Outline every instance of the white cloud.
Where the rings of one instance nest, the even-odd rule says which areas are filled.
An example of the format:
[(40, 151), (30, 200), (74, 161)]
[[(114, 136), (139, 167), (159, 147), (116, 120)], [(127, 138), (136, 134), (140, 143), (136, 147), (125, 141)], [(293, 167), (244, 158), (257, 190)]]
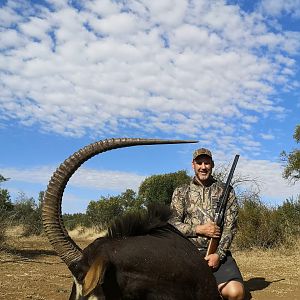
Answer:
[[(110, 190), (118, 192), (122, 192), (129, 188), (137, 191), (140, 184), (145, 178), (145, 176), (127, 172), (106, 170), (99, 170), (83, 168), (80, 168), (71, 178), (68, 183), (68, 187), (85, 188), (93, 190)], [(55, 169), (47, 166), (39, 167), (27, 169), (7, 168), (0, 168), (0, 174), (5, 174), (5, 178), (10, 178), (10, 181), (24, 182), (29, 183), (39, 184), (46, 187)]]
[(274, 135), (270, 133), (265, 133), (267, 134), (265, 134), (263, 133), (259, 135), (263, 138), (261, 139), (268, 140), (274, 140), (275, 138), (275, 136)]
[(300, 1), (298, 0), (288, 0), (282, 1), (266, 0), (262, 0), (261, 4), (260, 5), (263, 12), (269, 15), (274, 16), (278, 16), (288, 14), (286, 15), (291, 15), (292, 17), (299, 18), (300, 16)]
[(5, 174), (5, 177), (13, 180), (30, 183), (35, 183), (42, 184), (46, 185), (48, 182), (52, 173), (55, 169), (56, 168), (44, 167), (41, 167), (37, 168), (28, 169), (6, 168), (1, 168), (0, 170), (0, 174)]
[(265, 160), (249, 160), (241, 159), (238, 165), (236, 172), (247, 177), (252, 179), (256, 179), (260, 187), (260, 194), (267, 202), (267, 199), (277, 199), (278, 203), (282, 203), (286, 199), (300, 195), (300, 184), (299, 182), (294, 185), (290, 185), (287, 181), (282, 178), (283, 168), (280, 163), (272, 162)]
[(5, 30), (1, 29), (3, 30), (0, 30), (0, 49), (10, 48), (12, 47), (21, 46), (24, 44), (23, 39), (16, 31), (11, 29)]
[[(132, 131), (139, 134), (172, 132), (192, 137), (204, 130), (214, 132), (211, 142), (218, 143), (219, 136), (231, 136), (233, 148), (236, 141), (246, 148), (259, 148), (254, 136), (248, 134), (256, 120), (268, 114), (281, 114), (284, 110), (272, 96), (281, 85), (292, 89), (291, 78), (294, 74), (295, 62), (292, 56), (299, 48), (299, 33), (273, 32), (260, 13), (247, 14), (240, 11), (238, 6), (225, 5), (223, 1), (201, 1), (191, 2), (183, 0), (169, 1), (112, 2), (112, 1), (86, 1), (79, 10), (71, 6), (68, 1), (54, 1), (52, 10), (42, 6), (24, 5), (18, 12), (14, 11), (22, 3), (10, 1), (0, 9), (0, 18), (5, 25), (0, 32), (0, 110), (3, 118), (16, 120), (27, 127), (37, 123), (42, 130), (71, 136), (125, 134)], [(235, 132), (238, 128), (240, 135), (249, 135), (247, 139), (236, 139)]]
[(133, 34), (138, 30), (139, 30), (138, 24), (138, 20), (136, 20), (135, 16), (128, 13), (121, 13), (117, 14), (111, 15), (105, 18), (99, 19), (93, 19), (91, 23), (92, 27), (97, 30), (97, 33), (101, 34), (105, 34), (109, 35), (118, 36)]
[[(266, 160), (250, 160), (241, 158), (239, 162), (235, 173), (251, 179), (255, 179), (259, 185), (260, 189), (260, 196), (267, 201), (268, 199), (277, 200), (277, 204), (281, 202), (290, 197), (299, 195), (300, 182), (290, 186), (282, 177), (283, 167), (278, 163), (270, 162)], [(111, 191), (117, 193), (123, 192), (129, 188), (137, 191), (142, 181), (150, 175), (141, 175), (133, 173), (120, 171), (88, 169), (82, 167), (72, 176), (68, 184), (68, 188), (66, 192), (66, 197), (74, 197), (74, 188), (83, 188), (87, 190), (94, 191), (94, 195), (100, 196), (103, 191)], [(55, 168), (47, 166), (28, 169), (6, 168), (0, 168), (0, 174), (5, 174), (5, 178), (11, 178), (10, 181), (34, 184), (38, 184), (42, 186), (40, 190), (45, 189)], [(222, 157), (216, 151), (216, 156)], [(217, 160), (217, 165), (221, 162)], [(82, 196), (77, 199), (83, 199)]]
[(128, 188), (135, 190), (137, 190), (140, 184), (145, 178), (145, 176), (137, 175), (137, 174), (118, 171), (103, 170), (103, 171), (87, 169), (82, 169), (77, 172), (71, 180), (70, 185), (86, 187), (96, 189), (107, 189), (124, 192)]
[(146, 0), (142, 2), (146, 6), (150, 13), (150, 17), (153, 23), (165, 25), (170, 26), (174, 26), (178, 25), (182, 22), (186, 12), (187, 5), (188, 5), (187, 1), (183, 0), (175, 0), (156, 1)]
[(114, 2), (107, 0), (103, 0), (101, 1), (87, 1), (85, 4), (86, 8), (89, 9), (89, 12), (98, 16), (102, 16), (103, 17), (118, 13), (120, 8), (118, 6), (116, 2)]

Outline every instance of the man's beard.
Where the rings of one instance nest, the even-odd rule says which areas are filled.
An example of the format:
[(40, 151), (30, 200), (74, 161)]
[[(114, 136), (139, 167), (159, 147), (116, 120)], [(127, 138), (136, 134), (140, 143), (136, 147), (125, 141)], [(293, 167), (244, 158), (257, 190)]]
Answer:
[(203, 181), (205, 181), (209, 179), (211, 173), (209, 172), (208, 172), (204, 174), (203, 174), (199, 172), (198, 173), (197, 171), (196, 176), (198, 179), (198, 180)]

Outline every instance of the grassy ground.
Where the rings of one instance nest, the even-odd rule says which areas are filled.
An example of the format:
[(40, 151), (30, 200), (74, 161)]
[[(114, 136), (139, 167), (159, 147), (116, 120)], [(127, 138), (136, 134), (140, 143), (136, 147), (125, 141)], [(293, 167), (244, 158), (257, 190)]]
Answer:
[[(25, 238), (20, 236), (22, 230), (18, 229), (8, 231), (9, 237), (8, 243), (0, 245), (0, 299), (13, 300), (31, 299), (40, 300), (61, 300), (68, 299), (72, 283), (72, 278), (70, 273), (64, 263), (58, 258), (45, 237), (31, 237)], [(241, 251), (234, 251), (233, 254), (239, 266), (244, 277), (246, 287), (248, 291), (247, 299), (260, 300), (274, 300), (278, 299), (289, 300), (296, 300), (300, 299), (300, 286), (299, 282), (300, 272), (299, 264), (300, 258), (300, 241), (296, 241), (294, 249), (263, 250)], [(96, 232), (81, 229), (71, 232), (72, 236), (81, 247), (83, 247), (90, 243), (94, 238), (100, 236)]]
[(300, 241), (298, 240), (295, 244), (294, 248), (285, 249), (284, 247), (276, 250), (262, 250), (258, 249), (249, 251), (238, 251), (234, 252), (234, 256), (242, 272), (246, 286), (251, 295), (248, 299), (271, 299), (269, 300), (278, 299), (295, 300), (300, 299), (300, 286), (299, 282), (300, 270), (299, 266), (300, 252)]

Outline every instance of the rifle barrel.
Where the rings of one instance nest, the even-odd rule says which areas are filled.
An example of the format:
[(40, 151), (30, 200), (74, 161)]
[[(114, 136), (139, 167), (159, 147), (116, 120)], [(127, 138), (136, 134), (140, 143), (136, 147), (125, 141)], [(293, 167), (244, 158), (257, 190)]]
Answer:
[[(222, 195), (220, 199), (220, 205), (217, 206), (217, 208), (215, 216), (215, 222), (218, 226), (222, 227), (224, 217), (228, 198), (230, 190), (230, 185), (239, 157), (239, 155), (235, 155), (235, 156), (230, 172), (226, 181), (224, 190)], [(211, 238), (209, 242), (207, 251), (206, 255), (208, 255), (216, 252), (217, 248), (219, 244), (220, 238)]]
[(226, 206), (228, 197), (230, 190), (230, 184), (236, 167), (239, 157), (238, 153), (235, 157), (228, 176), (226, 181), (224, 190), (222, 195), (220, 199), (220, 204), (217, 208), (215, 221), (218, 226), (219, 226), (222, 224), (223, 218), (225, 211)]

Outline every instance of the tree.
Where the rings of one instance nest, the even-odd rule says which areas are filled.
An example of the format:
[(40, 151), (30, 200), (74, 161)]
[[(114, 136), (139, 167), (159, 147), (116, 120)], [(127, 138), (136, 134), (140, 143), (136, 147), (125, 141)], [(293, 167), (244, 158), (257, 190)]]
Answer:
[(44, 191), (40, 191), (38, 197), (38, 207), (41, 209), (44, 196), (45, 192)]
[[(9, 192), (5, 189), (0, 188), (0, 243), (4, 242), (6, 238), (6, 230), (10, 225), (12, 221), (13, 212), (12, 214), (12, 212), (14, 207), (11, 201)], [(10, 179), (3, 177), (0, 173), (0, 184), (8, 180)]]
[(180, 185), (184, 184), (189, 182), (191, 178), (190, 177), (185, 170), (181, 170), (177, 172), (159, 175), (153, 175), (145, 179), (141, 184), (139, 188), (138, 194), (138, 198), (143, 200), (144, 204), (147, 206), (152, 203), (156, 202), (162, 204), (170, 204), (172, 196), (174, 189)]
[(0, 209), (3, 209), (7, 211), (11, 211), (13, 209), (13, 205), (10, 198), (10, 194), (9, 194), (8, 190), (4, 189), (0, 189)]
[[(299, 180), (300, 180), (300, 149), (294, 149), (294, 150), (287, 154), (286, 151), (282, 151), (281, 156), (283, 163), (284, 161), (285, 167), (283, 173), (283, 178), (288, 180), (293, 183), (294, 183)], [(295, 139), (296, 143), (300, 143), (300, 125), (297, 125), (295, 129), (295, 134), (294, 132), (293, 138)]]
[[(42, 224), (41, 207), (36, 204), (34, 198), (30, 197), (29, 199), (23, 192), (20, 192), (17, 198), (14, 206), (15, 220), (21, 225), (23, 225), (24, 230), (23, 235), (27, 236), (35, 234), (40, 234), (42, 231)], [(41, 191), (38, 197), (41, 197), (42, 193)]]
[[(10, 195), (7, 189), (4, 189), (0, 188), (0, 213), (6, 211), (12, 211), (13, 209), (13, 205), (11, 201)], [(0, 184), (3, 182), (7, 181), (10, 179), (3, 177), (0, 173)]]
[(100, 230), (106, 227), (111, 222), (113, 218), (120, 216), (123, 212), (122, 204), (120, 200), (120, 196), (104, 197), (103, 196), (97, 201), (91, 201), (88, 205), (86, 212), (86, 213), (90, 220), (92, 224)]
[(63, 214), (63, 220), (64, 224), (68, 231), (69, 230), (73, 230), (77, 227), (83, 227), (90, 228), (92, 224), (91, 223), (90, 219), (88, 217), (85, 213), (75, 213), (73, 214)]
[(6, 178), (2, 175), (0, 173), (0, 183), (4, 182), (8, 180), (8, 178)]
[(136, 194), (132, 189), (128, 189), (119, 195), (115, 196), (103, 197), (103, 196), (97, 201), (91, 201), (87, 207), (86, 214), (92, 224), (100, 229), (105, 227), (115, 218), (122, 215), (127, 212), (136, 211), (142, 209), (143, 204), (141, 200), (137, 198)]
[(143, 203), (142, 199), (137, 197), (136, 193), (131, 189), (127, 189), (125, 192), (121, 193), (121, 194), (119, 197), (120, 202), (122, 206), (123, 212), (135, 211), (139, 210), (143, 208)]

